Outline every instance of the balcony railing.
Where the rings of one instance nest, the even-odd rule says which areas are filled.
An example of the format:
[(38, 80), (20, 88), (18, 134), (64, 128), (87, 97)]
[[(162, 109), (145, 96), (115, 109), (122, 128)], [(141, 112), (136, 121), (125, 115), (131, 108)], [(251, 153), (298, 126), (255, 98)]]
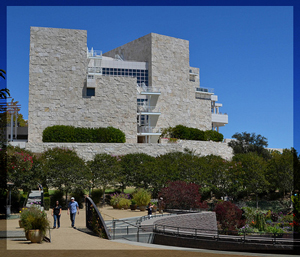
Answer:
[(155, 112), (153, 113), (158, 113), (160, 112), (160, 108), (159, 108), (156, 106), (150, 106), (142, 105), (138, 105), (137, 108), (137, 112), (146, 112), (151, 113)]
[(137, 132), (140, 133), (161, 133), (161, 128), (154, 127), (148, 126), (141, 126), (139, 127), (138, 125)]
[(102, 57), (102, 51), (100, 50), (96, 50), (90, 49), (92, 50), (87, 50), (87, 57)]
[(102, 72), (102, 67), (88, 67), (88, 73), (97, 73), (101, 74)]
[(212, 88), (196, 88), (196, 92), (203, 93), (212, 93), (213, 94), (214, 93), (214, 89)]
[(160, 88), (156, 87), (150, 87), (145, 85), (145, 83), (140, 83), (142, 84), (137, 84), (137, 89), (138, 93), (145, 93), (143, 92), (150, 93), (158, 93), (162, 92), (160, 90)]

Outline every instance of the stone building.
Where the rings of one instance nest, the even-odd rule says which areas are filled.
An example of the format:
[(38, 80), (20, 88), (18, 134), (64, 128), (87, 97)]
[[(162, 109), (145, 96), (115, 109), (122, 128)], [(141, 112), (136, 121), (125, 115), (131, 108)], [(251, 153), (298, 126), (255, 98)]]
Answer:
[(72, 125), (76, 127), (103, 127), (112, 126), (120, 129), (126, 134), (126, 143), (157, 143), (162, 129), (180, 124), (190, 127), (198, 128), (202, 130), (216, 129), (228, 123), (228, 115), (219, 113), (220, 104), (212, 89), (200, 87), (199, 68), (189, 67), (189, 41), (153, 33), (149, 34), (110, 51), (106, 53), (92, 49), (87, 49), (87, 31), (83, 30), (31, 27), (30, 42), (29, 105), (28, 122), (29, 126), (28, 143), (42, 143), (42, 132), (46, 127), (54, 125)]

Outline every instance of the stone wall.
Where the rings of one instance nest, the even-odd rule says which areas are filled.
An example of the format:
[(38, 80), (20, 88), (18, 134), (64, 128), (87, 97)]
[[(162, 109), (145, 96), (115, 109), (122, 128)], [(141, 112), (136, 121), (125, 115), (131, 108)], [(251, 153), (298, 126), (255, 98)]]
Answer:
[(110, 126), (121, 129), (126, 134), (126, 142), (131, 143), (137, 143), (136, 112), (136, 79), (126, 77), (109, 77), (101, 76), (96, 79), (95, 88), (95, 96), (87, 97), (85, 93), (86, 88), (87, 68), (87, 35), (86, 31), (65, 29), (37, 28), (31, 28), (30, 51), (30, 72), (29, 95), (29, 130), (28, 143), (42, 143), (42, 132), (46, 127), (56, 125), (72, 125), (76, 127), (105, 127)]
[(30, 150), (36, 153), (40, 153), (48, 149), (56, 147), (64, 147), (68, 148), (73, 149), (77, 152), (80, 157), (86, 160), (90, 160), (93, 159), (94, 155), (100, 153), (107, 153), (113, 155), (125, 155), (131, 153), (144, 153), (155, 157), (161, 155), (174, 151), (179, 151), (183, 152), (186, 148), (193, 151), (197, 154), (204, 156), (212, 154), (218, 155), (225, 159), (231, 159), (233, 155), (232, 150), (226, 143), (215, 142), (199, 141), (191, 141), (181, 140), (177, 143), (159, 144), (156, 143), (150, 144), (109, 143), (100, 144), (94, 143), (26, 143), (26, 149)]
[(160, 109), (161, 114), (158, 119), (156, 127), (161, 128), (166, 128), (170, 126), (175, 126), (181, 124), (190, 127), (194, 127), (203, 130), (207, 130), (211, 129), (212, 122), (211, 117), (211, 100), (195, 99), (195, 88), (199, 86), (199, 76), (195, 77), (195, 82), (190, 81), (189, 69), (199, 74), (199, 69), (189, 67), (189, 41), (172, 37), (161, 35), (155, 33), (151, 33), (147, 35), (112, 50), (103, 55), (113, 57), (117, 54), (124, 56), (124, 60), (132, 60), (143, 61), (148, 63), (149, 79), (149, 86), (161, 88), (161, 94), (158, 98), (157, 105), (157, 109)]
[[(175, 216), (161, 218), (152, 224), (157, 225), (159, 230), (162, 230), (164, 225), (166, 231), (171, 230), (176, 230), (177, 227), (181, 228), (180, 231), (184, 232), (188, 232), (195, 233), (195, 229), (197, 229), (199, 234), (200, 233), (206, 233), (215, 234), (218, 228), (217, 227), (216, 213), (214, 212), (204, 212), (189, 214), (182, 214)], [(143, 226), (146, 223), (142, 223)]]

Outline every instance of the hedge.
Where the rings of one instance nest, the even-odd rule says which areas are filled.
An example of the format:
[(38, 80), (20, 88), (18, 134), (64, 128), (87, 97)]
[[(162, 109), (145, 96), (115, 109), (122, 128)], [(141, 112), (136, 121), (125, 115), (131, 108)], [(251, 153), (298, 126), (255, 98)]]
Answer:
[(80, 128), (72, 126), (58, 125), (53, 125), (55, 126), (47, 127), (43, 132), (43, 142), (54, 142), (87, 143), (125, 143), (126, 139), (125, 138), (125, 134), (120, 130), (112, 127), (102, 128), (103, 127), (97, 128)]
[(44, 208), (45, 210), (49, 210), (50, 208), (50, 197), (44, 197)]
[(182, 125), (178, 125), (174, 127), (170, 127), (164, 130), (162, 136), (167, 136), (171, 138), (183, 139), (187, 140), (208, 141), (214, 141), (218, 142), (223, 141), (223, 137), (224, 138), (222, 134), (216, 131), (212, 130), (203, 131), (196, 128), (190, 128)]

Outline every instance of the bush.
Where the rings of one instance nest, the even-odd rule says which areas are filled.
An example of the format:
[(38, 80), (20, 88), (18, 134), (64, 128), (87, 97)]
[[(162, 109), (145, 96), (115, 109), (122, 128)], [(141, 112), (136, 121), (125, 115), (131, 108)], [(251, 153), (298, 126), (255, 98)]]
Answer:
[(43, 132), (43, 142), (70, 142), (93, 143), (125, 143), (126, 140), (125, 135), (121, 130), (112, 127), (102, 128), (77, 128), (73, 126), (57, 125), (53, 125), (55, 126), (47, 127)]
[(183, 209), (188, 210), (186, 209), (195, 208), (208, 208), (207, 203), (205, 202), (201, 202), (201, 196), (199, 192), (200, 186), (194, 183), (187, 183), (183, 181), (177, 181), (173, 182), (170, 182), (167, 187), (163, 188), (159, 193), (158, 198), (162, 197), (163, 201), (166, 206), (166, 208)]
[(50, 197), (44, 197), (44, 208), (45, 210), (49, 210), (50, 208)]
[(245, 225), (245, 221), (242, 217), (242, 210), (241, 210), (234, 204), (229, 201), (222, 201), (218, 202), (215, 208), (216, 215), (218, 223), (221, 225), (221, 229), (226, 230), (232, 231), (236, 231), (237, 230)]
[[(131, 203), (129, 194), (121, 193), (115, 193), (110, 195), (111, 197), (110, 203), (111, 205), (120, 209), (127, 205), (129, 203), (128, 207), (130, 204)], [(128, 200), (129, 201), (124, 201), (124, 200)]]
[(146, 190), (142, 188), (140, 188), (136, 190), (133, 194), (133, 199), (137, 204), (139, 206), (147, 206), (149, 203), (151, 199), (151, 193)]
[(99, 189), (93, 189), (92, 193), (91, 191), (91, 196), (89, 197), (91, 197), (93, 201), (96, 205), (100, 203), (101, 198), (103, 195), (103, 190)]
[(205, 140), (207, 141), (211, 141), (209, 140), (217, 142), (222, 142), (224, 138), (223, 134), (220, 133), (216, 131), (212, 130), (209, 130), (205, 131)]
[(177, 126), (164, 129), (163, 128), (162, 135), (160, 136), (164, 137), (175, 138), (179, 139), (192, 140), (203, 141), (207, 141), (211, 140), (212, 141), (219, 142), (223, 141), (223, 137), (224, 138), (222, 134), (216, 131), (211, 130), (203, 131), (196, 128), (191, 128), (181, 125), (177, 125)]

